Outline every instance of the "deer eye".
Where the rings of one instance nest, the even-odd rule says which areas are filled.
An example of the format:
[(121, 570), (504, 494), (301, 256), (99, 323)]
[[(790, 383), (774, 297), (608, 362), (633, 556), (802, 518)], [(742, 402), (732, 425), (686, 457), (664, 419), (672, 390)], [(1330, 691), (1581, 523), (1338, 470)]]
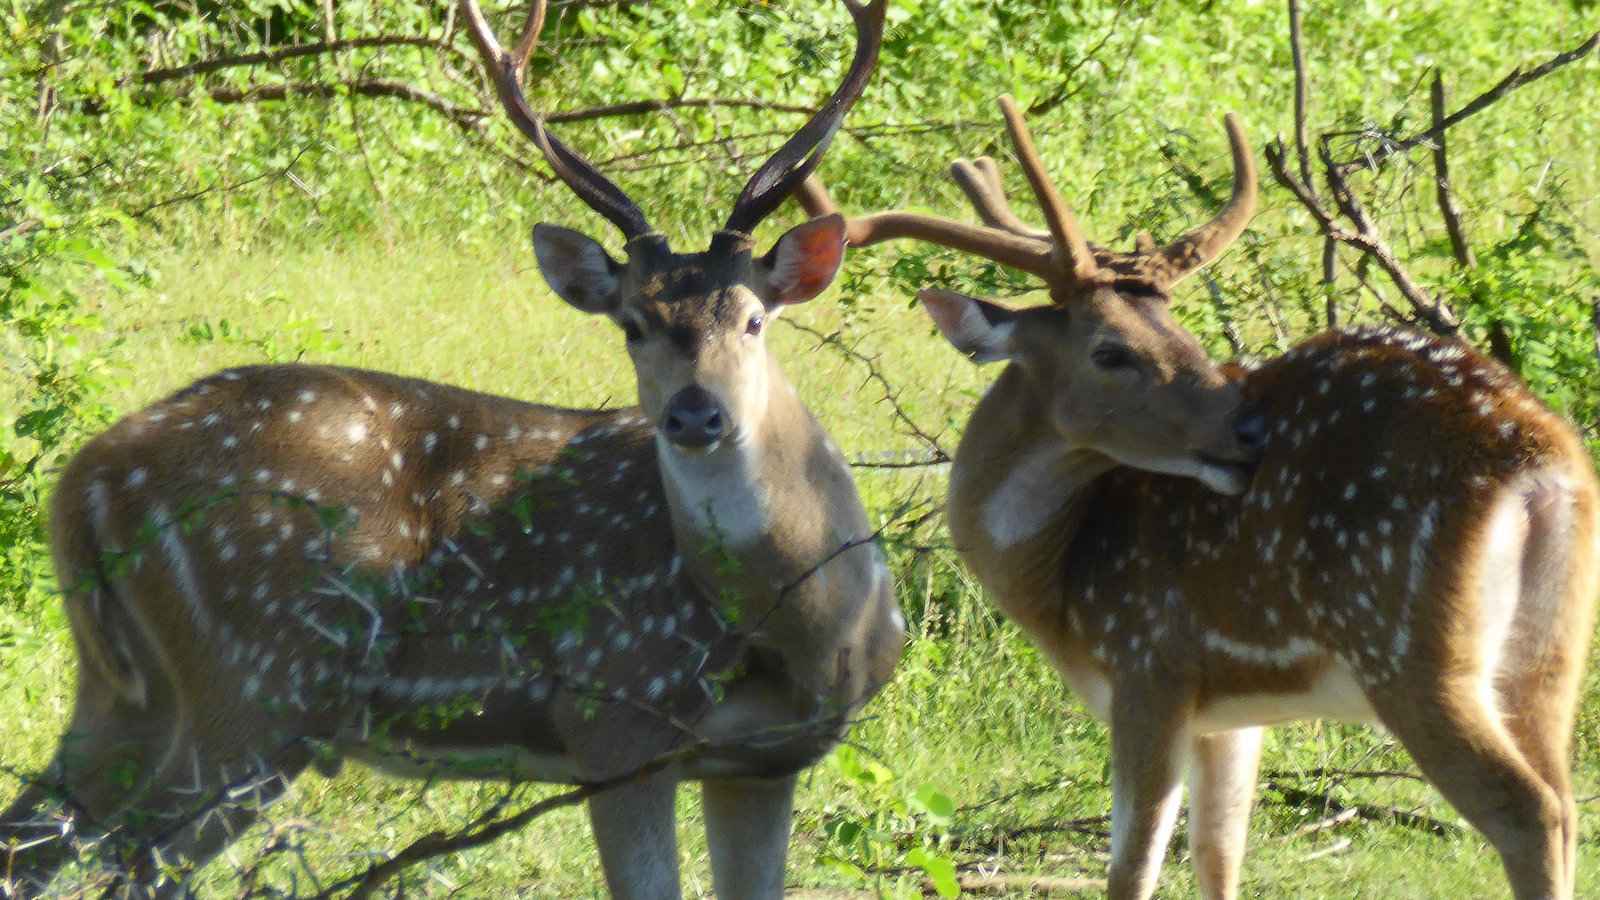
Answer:
[(745, 333), (751, 336), (756, 336), (760, 334), (764, 326), (764, 316), (760, 314), (754, 314), (749, 319), (746, 326)]
[(1098, 367), (1108, 370), (1131, 368), (1136, 365), (1136, 359), (1132, 352), (1125, 346), (1114, 344), (1106, 344), (1098, 347), (1092, 352), (1091, 359)]

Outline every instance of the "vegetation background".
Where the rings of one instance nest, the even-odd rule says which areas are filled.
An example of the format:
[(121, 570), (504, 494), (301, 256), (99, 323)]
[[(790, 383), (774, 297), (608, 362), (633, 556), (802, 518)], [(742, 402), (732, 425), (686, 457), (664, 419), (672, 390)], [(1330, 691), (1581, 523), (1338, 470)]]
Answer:
[[(416, 0), (0, 0), (0, 723), (0, 796), (47, 759), (70, 703), (74, 661), (44, 544), (44, 503), (65, 456), (108, 421), (225, 364), (301, 360), (375, 367), (551, 403), (626, 404), (632, 387), (615, 331), (554, 301), (534, 269), (527, 229), (543, 219), (611, 237), (500, 120), (446, 3)], [(772, 333), (795, 384), (860, 467), (859, 485), (884, 524), (913, 638), (897, 679), (842, 748), (805, 778), (791, 853), (791, 884), (831, 895), (1073, 892), (1104, 871), (1109, 802), (1105, 737), (1031, 647), (991, 611), (932, 517), (898, 515), (906, 498), (941, 498), (943, 468), (880, 464), (938, 459), (993, 372), (959, 360), (909, 301), (917, 287), (938, 283), (1015, 298), (1032, 287), (1010, 273), (925, 246), (898, 245), (853, 252), (837, 288)], [(1007, 153), (993, 99), (1009, 91), (1026, 107), (1046, 160), (1093, 237), (1126, 246), (1141, 228), (1165, 237), (1209, 215), (1228, 188), (1222, 112), (1240, 111), (1258, 148), (1294, 128), (1294, 77), (1285, 4), (1279, 2), (896, 0), (878, 74), (821, 169), (847, 211), (903, 205), (969, 216), (944, 167), (955, 157)], [(1510, 93), (1449, 132), (1450, 165), (1473, 265), (1461, 264), (1440, 215), (1426, 146), (1349, 179), (1394, 257), (1460, 320), (1462, 337), (1507, 358), (1540, 395), (1598, 439), (1596, 303), (1600, 298), (1600, 62), (1592, 48), (1581, 59)], [(557, 1), (527, 91), (567, 137), (617, 179), (682, 246), (703, 242), (750, 170), (831, 87), (849, 56), (849, 20), (834, 3)], [(1269, 740), (1244, 883), (1248, 897), (1473, 897), (1505, 894), (1496, 858), (1411, 771), (1393, 741), (1367, 728), (1313, 723), (1277, 729)], [(1600, 20), (1593, 2), (1327, 0), (1303, 12), (1310, 127), (1339, 159), (1357, 159), (1429, 126), (1429, 80), (1440, 73), (1456, 107), (1509, 74), (1582, 44)], [(1356, 248), (1340, 247), (1333, 283), (1324, 285), (1318, 223), (1264, 171), (1262, 210), (1235, 249), (1176, 299), (1179, 317), (1219, 355), (1271, 356), (1326, 324), (1414, 317), (1416, 310)], [(459, 828), (507, 794), (504, 785), (400, 783), (352, 766), (333, 779), (309, 775), (248, 839), (197, 878), (202, 896), (239, 894), (241, 873), (267, 854), (253, 892), (307, 893), (434, 830)], [(568, 808), (486, 847), (429, 858), (390, 887), (426, 896), (575, 897), (601, 893), (582, 813)], [(1583, 825), (1579, 889), (1600, 897), (1600, 685), (1591, 674), (1575, 746)], [(710, 891), (695, 797), (682, 792), (687, 891)], [(1181, 829), (1166, 868), (1161, 897), (1192, 896)], [(670, 107), (643, 115), (605, 108), (647, 99)], [(767, 225), (770, 238), (799, 218), (791, 209)], [(513, 806), (556, 790), (514, 788)]]

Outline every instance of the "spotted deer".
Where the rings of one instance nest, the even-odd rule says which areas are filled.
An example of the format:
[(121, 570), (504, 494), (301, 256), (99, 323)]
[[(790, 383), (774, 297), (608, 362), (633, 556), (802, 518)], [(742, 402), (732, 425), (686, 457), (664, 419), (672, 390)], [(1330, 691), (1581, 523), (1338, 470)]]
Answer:
[(662, 898), (679, 894), (672, 801), (678, 781), (701, 782), (715, 892), (727, 898), (781, 897), (795, 775), (835, 744), (853, 713), (889, 679), (905, 634), (892, 584), (846, 464), (763, 344), (765, 323), (828, 286), (842, 260), (845, 222), (835, 214), (792, 228), (765, 255), (753, 255), (751, 233), (818, 163), (843, 116), (866, 87), (880, 47), (886, 3), (845, 1), (857, 31), (853, 63), (831, 99), (753, 175), (704, 253), (675, 253), (630, 198), (546, 129), (519, 87), (545, 12), (536, 1), (514, 52), (503, 51), (474, 1), (459, 8), (508, 114), (573, 191), (623, 232), (625, 262), (580, 233), (541, 223), (532, 234), (540, 270), (555, 293), (581, 312), (609, 316), (621, 326), (638, 381), (637, 409), (565, 410), (377, 372), (309, 365), (240, 367), (205, 378), (117, 424), (87, 445), (66, 468), (53, 502), (52, 542), (81, 665), (74, 714), (50, 770), (3, 815), (12, 890), (33, 893), (73, 854), (63, 832), (89, 830), (118, 839), (143, 891), (182, 893), (182, 874), (216, 853), (306, 766), (354, 758), (407, 775), (616, 784), (587, 801), (607, 885), (615, 897)]
[[(1234, 171), (1232, 197), (1212, 222), (1162, 247), (1143, 234), (1130, 254), (1091, 245), (1051, 183), (1015, 105), (1000, 101), (1017, 156), (1049, 225), (1030, 228), (1012, 212), (993, 161), (955, 162), (951, 171), (985, 223), (980, 226), (897, 210), (849, 220), (852, 246), (909, 237), (967, 251), (1044, 279), (1051, 304), (1018, 310), (936, 288), (919, 295), (941, 333), (972, 360), (1008, 364), (971, 415), (952, 467), (947, 510), (954, 544), (1001, 610), (1017, 621), (1111, 733), (1113, 783), (1111, 897), (1149, 898), (1176, 818), (1183, 774), (1189, 770), (1191, 859), (1205, 897), (1235, 898), (1264, 725), (1317, 717), (1377, 721), (1396, 735), (1432, 783), (1498, 850), (1517, 898), (1572, 898), (1577, 828), (1567, 757), (1597, 588), (1596, 484), (1591, 463), (1575, 431), (1501, 366), (1457, 342), (1390, 327), (1325, 333), (1236, 378), (1223, 374), (1169, 313), (1171, 286), (1221, 253), (1245, 228), (1255, 201), (1255, 171), (1241, 126), (1227, 116)], [(799, 196), (812, 214), (833, 210), (826, 192), (813, 180)]]

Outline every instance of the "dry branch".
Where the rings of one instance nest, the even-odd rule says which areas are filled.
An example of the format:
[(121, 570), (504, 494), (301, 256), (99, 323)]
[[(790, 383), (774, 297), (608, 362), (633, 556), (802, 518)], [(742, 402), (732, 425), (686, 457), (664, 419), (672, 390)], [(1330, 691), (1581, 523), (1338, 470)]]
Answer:
[(1392, 251), (1352, 191), (1336, 165), (1328, 157), (1325, 139), (1321, 148), (1325, 172), (1334, 199), (1340, 211), (1354, 226), (1354, 230), (1344, 227), (1313, 193), (1311, 187), (1289, 171), (1285, 148), (1280, 137), (1265, 147), (1269, 166), (1276, 180), (1291, 191), (1317, 222), (1326, 238), (1355, 247), (1381, 267), (1410, 304), (1414, 318), (1439, 335), (1454, 335), (1459, 329), (1459, 321), (1441, 299), (1430, 296), (1412, 277)]
[[(925, 445), (930, 452), (929, 458), (919, 464), (929, 466), (947, 463), (953, 458), (942, 446), (937, 437), (931, 434), (914, 420), (899, 401), (899, 392), (886, 378), (877, 364), (876, 358), (865, 354), (845, 342), (838, 332), (826, 333), (802, 324), (785, 319), (778, 320), (814, 338), (819, 346), (831, 346), (848, 358), (864, 366), (868, 372), (866, 380), (877, 383), (883, 391), (883, 402), (889, 404), (894, 418), (902, 425), (905, 431)], [(892, 467), (901, 468), (912, 467), (902, 464)]]
[(210, 88), (207, 95), (215, 102), (228, 104), (286, 100), (295, 97), (310, 97), (328, 99), (351, 95), (392, 98), (422, 104), (442, 114), (464, 129), (476, 130), (489, 113), (483, 110), (455, 105), (437, 94), (401, 82), (384, 79), (357, 79), (339, 83), (307, 82), (288, 82), (239, 88), (229, 87)]
[(327, 41), (283, 47), (271, 50), (217, 57), (180, 66), (154, 70), (124, 77), (117, 82), (119, 86), (135, 83), (146, 85), (153, 85), (225, 69), (269, 64), (302, 57), (335, 53), (358, 49), (398, 46), (424, 47), (458, 53), (455, 47), (443, 41), (427, 37), (404, 35), (381, 35), (370, 37)]
[(1596, 32), (1578, 46), (1556, 55), (1546, 62), (1528, 70), (1515, 69), (1494, 86), (1476, 97), (1455, 112), (1435, 121), (1428, 130), (1401, 140), (1391, 140), (1385, 135), (1378, 135), (1384, 141), (1376, 150), (1336, 165), (1342, 175), (1360, 168), (1376, 169), (1392, 156), (1441, 138), (1448, 129), (1491, 105), (1516, 89), (1543, 78), (1565, 66), (1584, 58), (1600, 47), (1600, 32)]
[(1439, 134), (1433, 143), (1432, 154), (1435, 170), (1436, 199), (1451, 242), (1452, 249), (1458, 265), (1464, 269), (1475, 268), (1475, 259), (1472, 250), (1466, 240), (1460, 211), (1455, 201), (1450, 180), (1445, 133), (1443, 129), (1445, 101), (1445, 90), (1441, 73), (1436, 70), (1430, 92), (1430, 98), (1434, 129)]

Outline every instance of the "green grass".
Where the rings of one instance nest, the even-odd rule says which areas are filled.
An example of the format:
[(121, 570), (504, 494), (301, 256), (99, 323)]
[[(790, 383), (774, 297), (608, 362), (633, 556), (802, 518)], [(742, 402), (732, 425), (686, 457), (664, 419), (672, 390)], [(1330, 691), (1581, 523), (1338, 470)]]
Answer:
[[(1102, 824), (1062, 831), (1058, 824), (1108, 813), (1107, 738), (1013, 626), (999, 621), (949, 551), (896, 558), (902, 604), (912, 615), (913, 639), (895, 681), (871, 707), (848, 748), (804, 776), (790, 858), (791, 886), (897, 895), (918, 892), (921, 879), (903, 870), (905, 851), (926, 844), (962, 864), (1014, 874), (1102, 876), (1108, 844)], [(329, 249), (274, 248), (249, 254), (167, 253), (152, 260), (161, 276), (148, 292), (90, 291), (89, 301), (121, 342), (110, 351), (122, 377), (111, 402), (128, 411), (224, 364), (294, 358), (388, 369), (531, 399), (571, 404), (626, 403), (632, 376), (613, 325), (576, 314), (548, 295), (525, 247), (489, 250), (372, 236)], [(1301, 837), (1295, 829), (1326, 816), (1321, 806), (1290, 804), (1268, 789), (1254, 815), (1243, 884), (1245, 897), (1490, 897), (1506, 895), (1498, 860), (1475, 832), (1445, 839), (1388, 822), (1359, 820)], [(458, 825), (497, 796), (499, 785), (463, 783), (423, 787), (348, 766), (334, 779), (305, 775), (271, 818), (313, 822), (303, 837), (310, 866), (324, 875), (351, 869), (359, 852), (396, 848), (433, 829)], [(487, 848), (446, 857), (412, 876), (408, 890), (423, 896), (582, 897), (601, 895), (599, 870), (581, 811), (564, 809)], [(952, 447), (963, 416), (993, 370), (969, 366), (939, 341), (924, 318), (895, 297), (859, 306), (849, 338), (880, 360), (910, 413)], [(68, 711), (74, 661), (62, 617), (53, 608), (38, 617), (0, 611), (0, 632), (16, 636), (0, 658), (0, 720), (6, 721), (4, 763), (24, 770), (44, 763)], [(1263, 766), (1285, 783), (1352, 803), (1376, 804), (1460, 822), (1431, 789), (1401, 779), (1357, 780), (1331, 785), (1298, 775), (1314, 768), (1393, 769), (1409, 765), (1392, 741), (1364, 727), (1306, 723), (1272, 732)], [(893, 430), (879, 386), (865, 381), (866, 370), (794, 329), (778, 328), (771, 335), (797, 387), (848, 454), (916, 446)], [(710, 892), (706, 855), (694, 792), (685, 789), (680, 802), (685, 891), (693, 897)], [(942, 477), (863, 472), (858, 480), (869, 505), (882, 514), (906, 491), (942, 492)], [(1580, 877), (1590, 891), (1600, 891), (1600, 814), (1584, 806)], [(1586, 717), (1576, 758), (1580, 797), (1600, 793), (1600, 751)], [(1160, 897), (1194, 897), (1181, 828), (1165, 867)], [(842, 323), (836, 291), (788, 315), (825, 332)], [(948, 796), (957, 809), (949, 819), (932, 816), (912, 798), (929, 788)], [(259, 829), (230, 852), (244, 861), (263, 839)], [(272, 875), (282, 885), (305, 872), (281, 860)], [(220, 892), (231, 867), (220, 861), (206, 875)]]

